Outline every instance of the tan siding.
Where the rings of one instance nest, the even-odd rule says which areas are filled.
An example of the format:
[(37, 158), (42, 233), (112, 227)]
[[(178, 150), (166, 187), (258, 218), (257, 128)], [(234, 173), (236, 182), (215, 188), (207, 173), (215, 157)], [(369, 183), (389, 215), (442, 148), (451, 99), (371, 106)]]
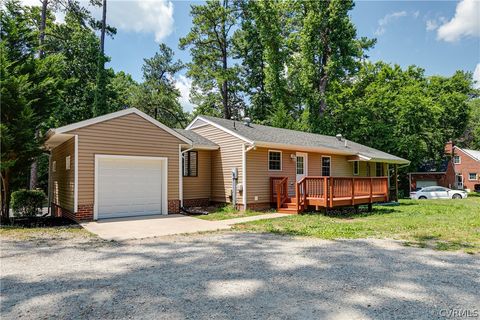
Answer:
[[(72, 138), (58, 146), (52, 150), (51, 155), (50, 169), (51, 175), (51, 201), (59, 206), (72, 212), (74, 211), (74, 183), (75, 143), (75, 138)], [(66, 157), (70, 155), (70, 170), (66, 170)], [(56, 172), (52, 170), (54, 161), (56, 161)]]
[(78, 184), (79, 182), (78, 200), (80, 205), (85, 204), (92, 204), (94, 201), (94, 176), (95, 154), (138, 156), (168, 157), (168, 196), (169, 200), (174, 200), (179, 199), (179, 144), (182, 143), (179, 139), (167, 132), (135, 114), (130, 114), (69, 132), (79, 136), (78, 141), (79, 160), (78, 161), (79, 171)]
[(209, 199), (211, 196), (211, 151), (203, 150), (198, 150), (198, 177), (183, 177), (183, 195), (184, 199), (201, 199), (205, 198)]
[[(206, 125), (192, 130), (219, 145), (221, 149), (211, 152), (212, 178), (211, 193), (211, 200), (219, 202), (230, 202), (229, 197), (231, 193), (232, 185), (231, 172), (234, 167), (237, 167), (238, 171), (238, 183), (242, 183), (242, 150), (244, 142), (240, 139), (233, 136), (211, 125)], [(238, 203), (242, 204), (242, 198), (241, 193), (238, 193), (237, 198)]]
[(353, 170), (352, 165), (351, 163), (347, 161), (347, 157), (346, 156), (338, 155), (331, 155), (331, 176), (337, 176), (341, 177), (346, 176), (353, 176)]

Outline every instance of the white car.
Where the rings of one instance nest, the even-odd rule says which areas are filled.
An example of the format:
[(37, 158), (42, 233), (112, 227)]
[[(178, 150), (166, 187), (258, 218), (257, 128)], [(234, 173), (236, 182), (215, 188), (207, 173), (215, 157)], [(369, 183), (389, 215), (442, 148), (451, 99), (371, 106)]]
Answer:
[(428, 186), (430, 187), (425, 187), (415, 192), (410, 192), (410, 198), (413, 199), (460, 199), (467, 198), (467, 192), (460, 190), (454, 190), (447, 188), (439, 186)]

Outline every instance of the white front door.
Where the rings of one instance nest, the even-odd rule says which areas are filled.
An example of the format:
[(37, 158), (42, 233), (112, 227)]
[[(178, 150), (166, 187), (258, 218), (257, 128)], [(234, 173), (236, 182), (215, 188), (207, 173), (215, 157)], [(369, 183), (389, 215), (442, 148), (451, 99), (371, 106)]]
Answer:
[(308, 155), (307, 153), (303, 153), (297, 152), (296, 155), (296, 178), (297, 182), (301, 180), (304, 177), (308, 175), (308, 169), (307, 171), (308, 165)]

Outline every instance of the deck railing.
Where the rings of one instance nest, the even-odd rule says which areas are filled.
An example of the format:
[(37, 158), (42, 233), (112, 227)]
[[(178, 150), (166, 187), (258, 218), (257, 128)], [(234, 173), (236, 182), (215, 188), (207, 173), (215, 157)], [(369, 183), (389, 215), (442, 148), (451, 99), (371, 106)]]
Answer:
[[(295, 196), (297, 211), (302, 211), (309, 205), (320, 206), (330, 208), (337, 206), (352, 205), (382, 201), (388, 201), (388, 177), (334, 177), (312, 176), (306, 176), (296, 183)], [(272, 202), (277, 202), (277, 208), (280, 208), (285, 202), (288, 197), (288, 178), (284, 177), (271, 178)]]

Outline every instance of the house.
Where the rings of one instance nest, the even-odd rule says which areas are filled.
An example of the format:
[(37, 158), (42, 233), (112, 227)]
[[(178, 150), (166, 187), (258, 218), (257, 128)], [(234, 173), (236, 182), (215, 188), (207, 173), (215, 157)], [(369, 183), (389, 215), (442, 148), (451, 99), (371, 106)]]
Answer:
[(212, 202), (221, 203), (233, 203), (241, 209), (248, 208), (259, 209), (274, 206), (282, 212), (297, 213), (312, 205), (317, 208), (364, 204), (389, 200), (391, 188), (398, 190), (397, 180), (389, 177), (396, 176), (398, 165), (408, 165), (409, 161), (369, 147), (347, 140), (341, 136), (333, 137), (254, 124), (205, 116), (197, 116), (185, 130), (172, 129), (136, 109), (132, 108), (50, 130), (47, 134), (45, 146), (50, 151), (49, 198), (53, 213), (79, 221), (108, 218), (157, 214), (178, 213), (182, 207), (205, 205)]
[(444, 165), (440, 171), (432, 171), (426, 170), (419, 172), (413, 172), (409, 173), (409, 178), (411, 191), (424, 187), (437, 185), (455, 189), (464, 189), (468, 191), (474, 190), (476, 185), (480, 184), (480, 151), (462, 148), (455, 146), (452, 142), (448, 142), (445, 146), (445, 153), (447, 157)]

